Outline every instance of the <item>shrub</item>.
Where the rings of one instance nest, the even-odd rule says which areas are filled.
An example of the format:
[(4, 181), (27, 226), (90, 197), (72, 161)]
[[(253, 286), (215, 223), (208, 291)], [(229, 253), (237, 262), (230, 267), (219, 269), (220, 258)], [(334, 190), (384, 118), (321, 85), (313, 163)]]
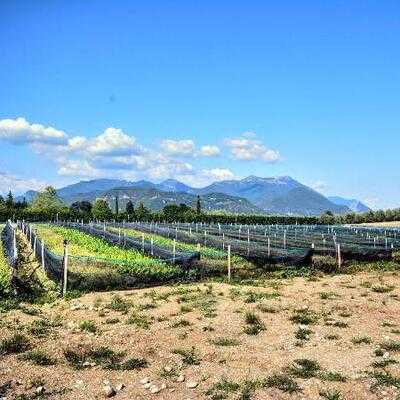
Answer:
[(21, 355), (20, 358), (21, 359), (25, 361), (29, 361), (36, 365), (45, 366), (55, 365), (56, 361), (54, 359), (49, 356), (42, 350), (32, 350)]
[(313, 268), (322, 271), (326, 273), (334, 273), (338, 271), (338, 267), (337, 262), (335, 258), (330, 256), (313, 256), (313, 262), (312, 264)]
[(29, 339), (23, 335), (19, 334), (14, 334), (14, 335), (8, 338), (4, 339), (0, 342), (0, 354), (4, 355), (8, 354), (12, 354), (21, 353), (29, 349), (30, 345)]

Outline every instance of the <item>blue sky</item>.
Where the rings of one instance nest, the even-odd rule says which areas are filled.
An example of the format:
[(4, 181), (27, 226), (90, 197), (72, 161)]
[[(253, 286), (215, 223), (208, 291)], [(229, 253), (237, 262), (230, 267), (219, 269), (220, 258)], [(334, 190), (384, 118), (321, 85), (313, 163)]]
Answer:
[(79, 180), (105, 176), (159, 181), (172, 176), (199, 187), (217, 179), (240, 178), (249, 175), (267, 176), (288, 175), (327, 194), (358, 198), (375, 207), (400, 207), (400, 170), (398, 166), (400, 143), (400, 3), (396, 1), (240, 1), (234, 2), (134, 1), (34, 1), (2, 0), (0, 4), (0, 147), (0, 191), (7, 191), (9, 186), (17, 192), (49, 183), (59, 186)]

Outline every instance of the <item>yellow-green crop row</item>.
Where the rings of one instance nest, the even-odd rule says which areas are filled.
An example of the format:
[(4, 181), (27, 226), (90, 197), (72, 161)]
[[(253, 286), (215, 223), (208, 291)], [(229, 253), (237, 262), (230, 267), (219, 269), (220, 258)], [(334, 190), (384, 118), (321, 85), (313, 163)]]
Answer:
[(139, 281), (163, 281), (178, 277), (181, 273), (180, 267), (166, 264), (165, 262), (145, 256), (138, 251), (123, 248), (109, 244), (102, 239), (90, 235), (79, 231), (75, 229), (46, 224), (35, 224), (34, 228), (39, 238), (43, 240), (47, 248), (52, 252), (58, 255), (62, 255), (63, 251), (63, 242), (65, 238), (68, 242), (68, 251), (71, 262), (80, 258), (93, 258), (93, 262), (105, 263), (122, 274), (126, 274), (137, 277)]
[[(5, 295), (9, 293), (11, 282), (10, 284), (11, 276), (11, 269), (6, 258), (4, 250), (2, 241), (0, 239), (0, 297)], [(4, 226), (0, 226), (0, 237), (3, 230)]]
[[(227, 259), (227, 254), (225, 251), (202, 245), (198, 248), (197, 244), (190, 244), (176, 241), (176, 250), (183, 252), (195, 252), (199, 251), (202, 257), (218, 260)], [(152, 233), (147, 233), (137, 230), (129, 228), (121, 228), (121, 234), (125, 234), (134, 238), (141, 239), (143, 234), (145, 240), (148, 241), (153, 240), (154, 245), (159, 246), (172, 251), (173, 247), (173, 238), (166, 238), (162, 236)], [(237, 256), (233, 256), (231, 260), (241, 262), (244, 260)], [(120, 228), (110, 227), (109, 230), (115, 233), (117, 233)]]

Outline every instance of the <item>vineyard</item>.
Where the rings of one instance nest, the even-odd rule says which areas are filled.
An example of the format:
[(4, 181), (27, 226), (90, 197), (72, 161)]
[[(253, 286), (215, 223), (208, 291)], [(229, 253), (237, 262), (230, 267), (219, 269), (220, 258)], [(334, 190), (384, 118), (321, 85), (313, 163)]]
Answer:
[(163, 283), (195, 278), (209, 273), (231, 277), (231, 273), (239, 275), (239, 271), (272, 271), (287, 268), (294, 270), (323, 263), (340, 268), (353, 261), (369, 261), (392, 260), (400, 248), (400, 231), (394, 228), (306, 225), (244, 225), (234, 224), (115, 222), (76, 222), (38, 223), (30, 224), (19, 222), (15, 225), (9, 222), (2, 228), (2, 244), (4, 248), (0, 260), (0, 280), (2, 291), (9, 291), (12, 273), (16, 270), (18, 237), (22, 235), (27, 241), (30, 250), (49, 278), (67, 290), (105, 290)]

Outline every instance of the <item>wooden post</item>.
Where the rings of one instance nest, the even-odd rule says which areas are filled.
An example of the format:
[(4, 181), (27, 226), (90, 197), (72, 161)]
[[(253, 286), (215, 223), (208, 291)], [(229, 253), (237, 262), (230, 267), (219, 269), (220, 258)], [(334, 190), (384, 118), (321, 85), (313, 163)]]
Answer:
[(222, 242), (223, 240), (222, 244), (222, 248), (224, 251), (225, 247), (225, 235), (226, 234), (222, 233)]
[(142, 234), (142, 252), (144, 252), (144, 234)]
[(271, 244), (270, 237), (268, 237), (267, 242), (268, 253), (268, 257), (270, 257), (271, 253)]
[(44, 251), (44, 242), (42, 239), (41, 244), (41, 261), (42, 267), (44, 270), (45, 266)]
[(341, 245), (339, 244), (337, 244), (337, 254), (338, 266), (340, 269), (342, 264), (341, 249)]
[(197, 243), (197, 251), (200, 252), (200, 243)]
[(228, 250), (227, 252), (228, 256), (227, 254), (228, 271), (228, 280), (230, 283), (231, 277), (231, 246), (229, 245), (227, 246)]
[(63, 282), (62, 289), (62, 293), (63, 297), (65, 297), (67, 289), (68, 269), (68, 241), (66, 240), (64, 240), (64, 246), (63, 265), (63, 277), (62, 284)]
[(173, 262), (175, 262), (176, 254), (176, 241), (174, 238), (173, 243)]
[(13, 252), (14, 258), (16, 261), (17, 257), (17, 252), (16, 235), (16, 231), (17, 230), (13, 229)]
[(153, 255), (153, 239), (152, 237), (150, 241), (151, 243), (151, 255)]

